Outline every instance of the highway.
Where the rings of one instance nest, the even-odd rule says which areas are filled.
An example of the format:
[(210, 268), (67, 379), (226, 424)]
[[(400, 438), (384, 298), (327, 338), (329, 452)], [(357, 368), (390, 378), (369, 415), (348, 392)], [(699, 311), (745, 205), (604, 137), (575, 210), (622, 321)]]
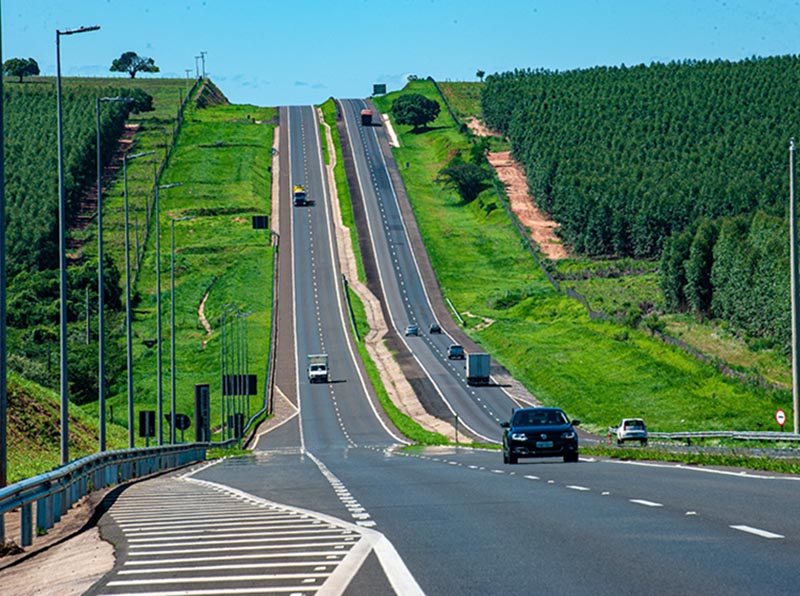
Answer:
[[(793, 517), (800, 484), (798, 478), (668, 465), (637, 464), (584, 458), (577, 464), (564, 464), (559, 460), (524, 460), (517, 466), (502, 465), (500, 451), (449, 447), (404, 449), (401, 435), (382, 417), (354, 356), (344, 316), (317, 120), (311, 107), (281, 109), (280, 193), (282, 258), (291, 250), (289, 273), (279, 281), (292, 301), (283, 301), (278, 323), (291, 331), (280, 338), (278, 383), (290, 414), (260, 438), (251, 456), (213, 463), (134, 485), (122, 493), (104, 521), (104, 536), (112, 536), (118, 549), (118, 565), (91, 594), (432, 594), (549, 594), (590, 595), (707, 593), (733, 595), (798, 593), (796, 571), (800, 555), (800, 520)], [(385, 270), (386, 287), (405, 285), (408, 301), (387, 296), (397, 326), (412, 316), (427, 327), (426, 299), (408, 272), (415, 267), (411, 258), (401, 280)], [(420, 364), (452, 394), (463, 389), (435, 351), (443, 338), (425, 335), (407, 340)], [(310, 385), (305, 378), (305, 354), (320, 351), (331, 355), (332, 382)], [(500, 430), (483, 408), (469, 410), (469, 392), (451, 400), (476, 427), (497, 438)], [(305, 184), (315, 203), (307, 207), (288, 206), (291, 183)], [(365, 175), (380, 180), (386, 164), (373, 158)], [(499, 387), (485, 388), (502, 412), (501, 399), (511, 400)], [(401, 233), (392, 215), (389, 231)], [(381, 235), (373, 234), (377, 254)]]
[[(379, 139), (386, 136), (382, 126), (361, 126), (359, 113), (367, 104), (362, 100), (341, 100), (340, 104), (355, 165), (359, 188), (367, 216), (369, 235), (378, 269), (383, 295), (394, 326), (450, 411), (459, 416), (459, 421), (482, 442), (499, 442), (499, 422), (509, 419), (510, 411), (519, 405), (500, 386), (470, 387), (465, 382), (465, 364), (463, 360), (447, 360), (447, 346), (457, 341), (446, 332), (453, 324), (450, 320), (437, 318), (421, 276), (418, 262), (425, 247), (409, 232), (409, 222), (403, 219), (397, 193)], [(420, 337), (403, 337), (405, 325), (419, 324)], [(429, 324), (439, 322), (445, 331), (441, 334), (428, 334)], [(384, 150), (389, 147), (384, 140)]]

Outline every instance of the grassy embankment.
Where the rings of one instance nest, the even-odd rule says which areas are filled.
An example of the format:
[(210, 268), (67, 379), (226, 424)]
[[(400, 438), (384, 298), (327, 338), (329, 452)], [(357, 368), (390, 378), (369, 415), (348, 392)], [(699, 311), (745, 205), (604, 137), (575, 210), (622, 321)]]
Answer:
[[(219, 426), (221, 411), (219, 369), (220, 351), (220, 318), (227, 305), (234, 305), (243, 313), (251, 313), (244, 319), (247, 335), (249, 372), (260, 376), (259, 394), (251, 397), (245, 411), (254, 413), (262, 404), (272, 302), (273, 251), (269, 230), (252, 230), (252, 215), (270, 215), (272, 146), (274, 109), (249, 106), (219, 106), (189, 110), (160, 185), (178, 184), (182, 186), (160, 190), (163, 407), (164, 414), (171, 412), (170, 322), (171, 219), (191, 218), (175, 222), (176, 412), (191, 414), (194, 408), (194, 384), (210, 383), (212, 427)], [(134, 382), (135, 410), (157, 410), (156, 304), (155, 224), (153, 220), (135, 287), (134, 310)], [(154, 167), (144, 159), (129, 164), (129, 201), (143, 203), (150, 189), (145, 174)], [(118, 179), (109, 195), (109, 213), (116, 213), (116, 226), (107, 233), (111, 242), (119, 247), (124, 242), (122, 222), (122, 181)], [(114, 379), (109, 398), (119, 424), (127, 425), (125, 378)], [(198, 308), (207, 292), (204, 313), (213, 332), (209, 336), (199, 320)], [(138, 137), (133, 151), (153, 150), (153, 145)], [(143, 206), (137, 219), (142, 227), (145, 211)], [(124, 344), (124, 329), (115, 339)], [(193, 438), (193, 426), (185, 439)], [(133, 164), (140, 166), (132, 177)]]
[[(552, 263), (554, 272), (559, 279), (586, 297), (593, 310), (624, 319), (631, 309), (663, 311), (664, 303), (659, 285), (657, 261), (629, 259), (591, 259), (573, 257)], [(789, 360), (781, 351), (756, 339), (752, 340), (723, 322), (711, 321), (698, 321), (694, 316), (678, 314), (659, 314), (660, 319), (669, 335), (680, 339), (699, 351), (753, 378), (762, 378), (768, 382), (786, 388), (791, 388), (791, 369)], [(460, 119), (479, 118), (481, 113), (480, 94), (482, 83), (460, 82), (439, 84), (451, 107)], [(498, 144), (497, 138), (492, 138), (491, 150), (502, 150)]]
[[(379, 371), (369, 355), (364, 340), (370, 329), (363, 304), (354, 291), (348, 286), (349, 297), (353, 310), (355, 322), (359, 335), (356, 342), (357, 348), (379, 400), (390, 418), (400, 431), (411, 440), (426, 445), (447, 443), (447, 439), (441, 435), (427, 431), (413, 420), (398, 410), (388, 395), (381, 380)], [(329, 100), (321, 106), (326, 123), (330, 126), (335, 147), (336, 163), (334, 170), (337, 191), (343, 224), (351, 230), (351, 240), (357, 264), (359, 279), (363, 282), (365, 278), (362, 258), (358, 244), (353, 217), (352, 203), (345, 173), (343, 157), (336, 124), (336, 108), (333, 100)], [(327, 146), (326, 136), (322, 133), (326, 163), (330, 163), (330, 150)]]
[[(468, 148), (468, 142), (444, 111), (427, 131), (412, 135), (408, 126), (396, 126), (402, 146), (394, 151), (398, 162), (411, 164), (402, 173), (424, 238), (445, 296), (450, 298), (466, 319), (466, 330), (545, 403), (563, 406), (571, 416), (582, 419), (588, 429), (601, 433), (624, 416), (644, 416), (654, 430), (749, 429), (772, 428), (772, 415), (777, 407), (788, 407), (786, 392), (770, 392), (721, 376), (713, 366), (703, 364), (638, 330), (611, 323), (590, 321), (581, 305), (555, 292), (541, 273), (491, 190), (467, 206), (434, 182), (437, 173), (456, 151)], [(429, 82), (413, 82), (402, 92), (420, 92), (436, 100), (438, 96)], [(376, 99), (381, 110), (388, 112), (397, 93)], [(482, 329), (477, 326), (487, 318), (494, 323)]]

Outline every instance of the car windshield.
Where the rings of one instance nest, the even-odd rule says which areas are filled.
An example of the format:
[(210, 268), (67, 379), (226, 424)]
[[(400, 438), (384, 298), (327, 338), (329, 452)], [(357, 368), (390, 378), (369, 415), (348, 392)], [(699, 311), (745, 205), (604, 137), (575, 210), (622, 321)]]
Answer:
[(519, 411), (514, 415), (513, 426), (552, 426), (568, 424), (567, 418), (564, 413), (558, 410), (531, 410), (527, 411)]

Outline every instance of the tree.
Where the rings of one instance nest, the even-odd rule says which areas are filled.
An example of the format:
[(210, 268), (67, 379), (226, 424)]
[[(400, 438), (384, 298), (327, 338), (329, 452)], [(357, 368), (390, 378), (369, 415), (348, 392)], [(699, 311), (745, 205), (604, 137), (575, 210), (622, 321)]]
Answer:
[(476, 75), (480, 80), (482, 83), (486, 72), (480, 69), (478, 71), (477, 69)]
[(159, 67), (155, 65), (153, 58), (139, 56), (134, 52), (129, 51), (122, 54), (119, 58), (114, 60), (110, 68), (111, 72), (127, 72), (133, 80), (138, 72), (155, 73), (160, 71)]
[(440, 106), (438, 102), (430, 99), (421, 94), (414, 93), (401, 96), (394, 101), (391, 108), (392, 115), (399, 124), (412, 125), (413, 131), (417, 131), (421, 127), (425, 127), (437, 117), (440, 111)]
[(689, 253), (689, 258), (685, 264), (686, 277), (685, 296), (695, 312), (704, 317), (710, 314), (713, 297), (713, 290), (711, 276), (714, 258), (713, 251), (719, 232), (717, 221), (702, 220), (692, 241)]
[(12, 58), (3, 63), (3, 74), (9, 76), (15, 76), (19, 78), (19, 82), (22, 82), (24, 76), (31, 76), (40, 74), (39, 66), (35, 59), (31, 58), (26, 59), (22, 58)]
[(446, 187), (454, 189), (462, 199), (464, 203), (469, 203), (478, 197), (482, 191), (489, 187), (488, 181), (490, 177), (489, 173), (484, 168), (472, 163), (463, 162), (458, 155), (448, 165), (439, 172), (436, 181)]

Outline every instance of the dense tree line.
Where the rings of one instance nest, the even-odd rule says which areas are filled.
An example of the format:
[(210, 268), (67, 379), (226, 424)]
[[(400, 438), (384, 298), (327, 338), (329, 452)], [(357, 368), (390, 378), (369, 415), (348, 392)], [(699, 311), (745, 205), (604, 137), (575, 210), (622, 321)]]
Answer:
[[(4, 86), (3, 101), (5, 136), (6, 257), (8, 280), (9, 361), (11, 368), (46, 386), (56, 387), (58, 383), (58, 338), (59, 310), (58, 267), (58, 163), (56, 99), (55, 86), (50, 84)], [(81, 197), (96, 179), (96, 97), (129, 96), (134, 102), (101, 102), (101, 144), (104, 162), (109, 162), (130, 110), (147, 110), (153, 99), (140, 90), (130, 91), (113, 88), (67, 88), (62, 92), (66, 212), (69, 223), (74, 222), (79, 212)], [(78, 402), (93, 398), (97, 393), (96, 342), (71, 341), (69, 365), (72, 397)], [(68, 321), (73, 324), (86, 316), (86, 293), (88, 288), (90, 306), (97, 310), (97, 262), (76, 262), (68, 271)], [(110, 313), (121, 309), (119, 272), (115, 264), (108, 258), (105, 265), (105, 303)], [(77, 340), (84, 333), (79, 324), (69, 334)], [(109, 354), (112, 363), (122, 355)]]
[(670, 238), (665, 244), (661, 260), (661, 285), (668, 308), (678, 311), (693, 311), (701, 317), (712, 317), (729, 321), (752, 337), (789, 351), (791, 338), (788, 224), (785, 218), (770, 216), (761, 211), (751, 215), (743, 215), (712, 220), (703, 219)]
[(523, 70), (488, 76), (482, 94), (482, 110), (487, 124), (509, 136), (515, 157), (526, 167), (531, 192), (538, 205), (560, 222), (564, 240), (578, 252), (594, 255), (658, 256), (665, 240), (705, 217), (710, 219), (759, 211), (783, 216), (788, 193), (787, 150), (789, 137), (800, 129), (800, 114), (796, 107), (800, 86), (800, 59), (794, 56), (744, 60), (740, 62), (691, 61), (558, 72)]
[(509, 137), (515, 156), (526, 166), (530, 192), (538, 205), (560, 222), (563, 239), (581, 254), (660, 258), (661, 285), (669, 309), (726, 320), (753, 337), (788, 350), (790, 340), (787, 200), (788, 196), (788, 141), (800, 128), (800, 57), (786, 56), (740, 61), (691, 61), (558, 72), (523, 70), (488, 76), (481, 97), (485, 122)]

